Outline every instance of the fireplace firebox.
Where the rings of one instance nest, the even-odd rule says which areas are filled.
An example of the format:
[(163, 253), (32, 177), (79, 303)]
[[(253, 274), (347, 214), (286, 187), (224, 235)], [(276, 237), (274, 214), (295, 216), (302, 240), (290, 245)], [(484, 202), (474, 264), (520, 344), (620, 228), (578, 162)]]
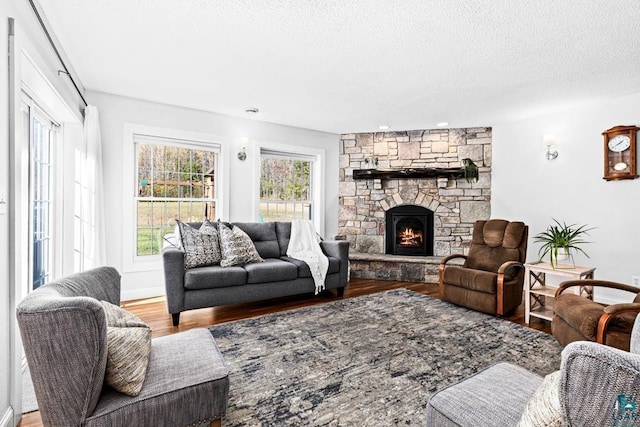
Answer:
[(385, 237), (386, 243), (385, 251), (387, 254), (402, 255), (429, 256), (433, 256), (434, 227), (433, 223), (434, 219), (433, 211), (420, 206), (412, 205), (401, 205), (390, 209), (385, 213), (386, 231)]

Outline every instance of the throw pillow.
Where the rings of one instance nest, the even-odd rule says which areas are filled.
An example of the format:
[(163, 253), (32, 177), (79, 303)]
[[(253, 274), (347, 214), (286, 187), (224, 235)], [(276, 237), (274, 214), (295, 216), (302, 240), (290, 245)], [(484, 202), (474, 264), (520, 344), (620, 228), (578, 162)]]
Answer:
[(221, 257), (219, 241), (219, 234), (214, 225), (210, 221), (206, 220), (201, 225), (200, 229), (196, 229), (180, 221), (177, 221), (180, 232), (181, 241), (184, 252), (185, 264), (185, 269), (188, 269), (203, 266), (214, 265), (220, 263)]
[(261, 262), (265, 261), (259, 255), (251, 238), (242, 230), (236, 226), (231, 229), (219, 221), (218, 228), (220, 239), (220, 247), (222, 254), (221, 266), (225, 267), (237, 265), (241, 265), (254, 262)]
[(527, 404), (519, 422), (517, 427), (562, 427), (562, 421), (559, 392), (560, 384), (560, 370), (546, 376), (540, 386), (534, 393)]
[(100, 301), (105, 311), (107, 326), (107, 363), (105, 377), (106, 383), (118, 391), (131, 396), (137, 396), (140, 392), (146, 376), (146, 372), (150, 356), (151, 346), (151, 329), (135, 315), (117, 306), (105, 301)]

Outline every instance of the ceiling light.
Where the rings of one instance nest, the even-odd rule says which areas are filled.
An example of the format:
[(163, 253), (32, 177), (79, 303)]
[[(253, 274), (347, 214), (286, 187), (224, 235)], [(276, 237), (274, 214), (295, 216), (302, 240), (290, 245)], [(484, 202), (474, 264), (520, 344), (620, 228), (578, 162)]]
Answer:
[(379, 130), (387, 130), (391, 127), (387, 125), (380, 125), (379, 128)]
[(439, 127), (443, 127), (448, 126), (449, 123), (447, 122), (441, 122), (437, 123), (437, 126)]
[(259, 109), (254, 107), (250, 107), (245, 109), (245, 112), (249, 114), (257, 114), (259, 111)]

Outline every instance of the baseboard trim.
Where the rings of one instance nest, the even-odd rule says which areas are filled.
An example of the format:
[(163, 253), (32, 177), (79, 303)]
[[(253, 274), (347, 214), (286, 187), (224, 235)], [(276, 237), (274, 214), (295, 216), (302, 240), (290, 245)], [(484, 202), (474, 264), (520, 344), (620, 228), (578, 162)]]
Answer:
[(12, 427), (14, 426), (13, 421), (13, 409), (12, 407), (8, 407), (5, 413), (0, 421), (0, 427)]
[(165, 290), (164, 286), (159, 286), (157, 287), (152, 287), (140, 289), (130, 290), (125, 290), (121, 292), (121, 301), (125, 301), (156, 297), (163, 296), (165, 295)]

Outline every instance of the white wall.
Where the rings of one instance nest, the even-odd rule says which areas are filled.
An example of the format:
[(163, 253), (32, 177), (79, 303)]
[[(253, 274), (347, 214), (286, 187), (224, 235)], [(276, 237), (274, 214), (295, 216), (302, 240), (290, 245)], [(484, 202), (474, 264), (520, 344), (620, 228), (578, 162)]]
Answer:
[[(164, 294), (164, 282), (160, 257), (143, 268), (130, 268), (128, 260), (123, 260), (123, 210), (131, 206), (122, 206), (123, 192), (131, 192), (132, 182), (124, 182), (125, 168), (134, 168), (132, 150), (126, 148), (123, 136), (125, 124), (141, 125), (208, 135), (221, 143), (226, 165), (228, 189), (226, 196), (228, 204), (228, 217), (221, 218), (232, 221), (254, 221), (256, 197), (254, 193), (259, 164), (258, 160), (260, 145), (273, 144), (306, 147), (325, 150), (325, 211), (324, 236), (333, 237), (337, 230), (338, 177), (338, 147), (339, 135), (231, 117), (223, 115), (96, 92), (87, 92), (88, 103), (98, 106), (99, 111), (103, 151), (105, 189), (106, 225), (108, 235), (107, 250), (107, 263), (119, 269), (123, 277), (122, 299), (139, 298)], [(240, 137), (249, 137), (248, 158), (244, 163), (235, 157), (241, 146)]]
[[(492, 217), (524, 220), (530, 227), (530, 239), (528, 249), (528, 261), (536, 260), (540, 244), (533, 244), (531, 236), (545, 230), (552, 218), (569, 223), (586, 224), (595, 228), (590, 234), (590, 244), (584, 246), (589, 258), (577, 254), (576, 264), (596, 267), (595, 277), (630, 284), (632, 275), (640, 275), (640, 179), (608, 182), (604, 180), (603, 139), (602, 132), (616, 125), (640, 125), (640, 94), (629, 96), (597, 102), (578, 108), (493, 127)], [(547, 161), (542, 141), (545, 133), (555, 134), (558, 159)], [(609, 302), (623, 298), (625, 294), (602, 291), (596, 294), (596, 299)]]

